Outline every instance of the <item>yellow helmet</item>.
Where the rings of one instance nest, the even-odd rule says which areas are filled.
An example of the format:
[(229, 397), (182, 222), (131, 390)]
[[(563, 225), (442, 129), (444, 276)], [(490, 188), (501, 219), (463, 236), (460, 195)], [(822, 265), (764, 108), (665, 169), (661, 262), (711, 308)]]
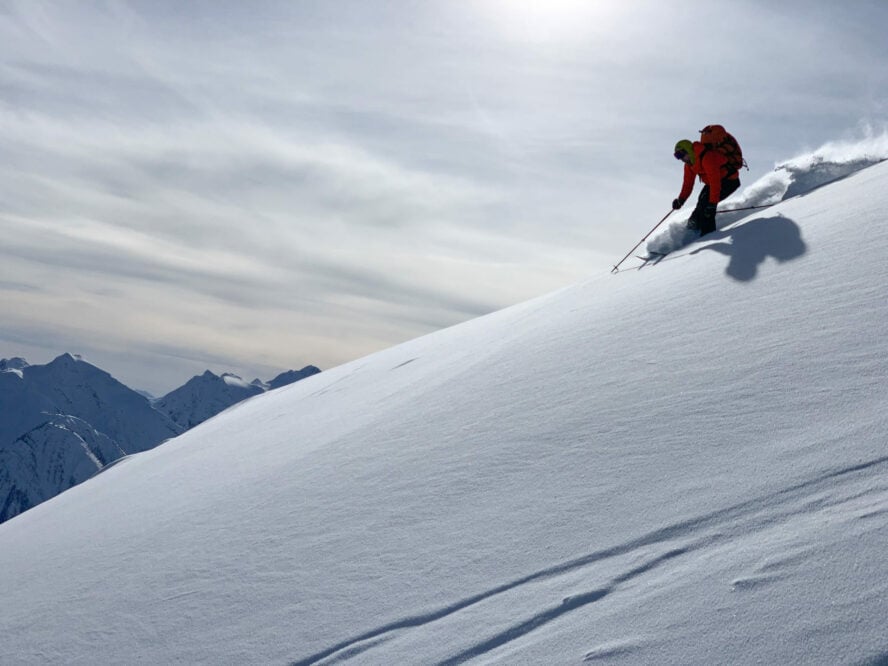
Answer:
[(695, 160), (695, 155), (693, 147), (693, 144), (690, 140), (684, 139), (679, 141), (675, 144), (674, 153), (676, 159), (683, 160), (685, 156), (689, 156), (689, 163), (693, 164)]

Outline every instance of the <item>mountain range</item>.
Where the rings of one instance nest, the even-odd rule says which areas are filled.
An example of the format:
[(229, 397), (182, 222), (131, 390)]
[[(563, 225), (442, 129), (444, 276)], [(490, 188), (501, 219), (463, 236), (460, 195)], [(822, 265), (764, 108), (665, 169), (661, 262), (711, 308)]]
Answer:
[(242, 400), (320, 372), (313, 366), (283, 373), (266, 384), (257, 380), (249, 384), (232, 374), (217, 376), (209, 371), (155, 401), (125, 386), (106, 372), (73, 355), (64, 354), (45, 365), (31, 365), (20, 357), (0, 360), (0, 523), (89, 478), (105, 466), (124, 456), (146, 451), (208, 419)]

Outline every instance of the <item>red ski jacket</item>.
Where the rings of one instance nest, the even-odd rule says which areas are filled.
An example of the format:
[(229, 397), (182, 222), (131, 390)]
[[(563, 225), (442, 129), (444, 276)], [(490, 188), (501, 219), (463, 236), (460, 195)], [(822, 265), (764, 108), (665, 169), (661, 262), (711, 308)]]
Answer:
[(729, 175), (727, 165), (727, 158), (720, 152), (712, 149), (704, 151), (704, 145), (698, 141), (693, 143), (695, 158), (693, 165), (685, 163), (683, 183), (679, 197), (683, 202), (689, 198), (693, 190), (696, 175), (700, 177), (701, 182), (710, 187), (709, 197), (710, 203), (717, 204), (720, 200), (722, 178), (729, 177), (735, 179), (739, 179), (739, 173), (735, 172)]

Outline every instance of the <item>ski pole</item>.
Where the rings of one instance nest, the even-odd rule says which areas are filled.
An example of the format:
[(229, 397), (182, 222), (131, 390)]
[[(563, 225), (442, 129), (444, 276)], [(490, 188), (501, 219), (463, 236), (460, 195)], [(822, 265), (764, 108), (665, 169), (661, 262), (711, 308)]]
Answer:
[(765, 205), (762, 205), (745, 207), (722, 210), (717, 211), (718, 214), (725, 213), (741, 211), (760, 209), (764, 208), (768, 208), (776, 204), (769, 204)]
[(641, 244), (674, 212), (674, 209), (668, 212), (622, 259), (613, 267), (611, 273), (615, 273), (619, 267)]

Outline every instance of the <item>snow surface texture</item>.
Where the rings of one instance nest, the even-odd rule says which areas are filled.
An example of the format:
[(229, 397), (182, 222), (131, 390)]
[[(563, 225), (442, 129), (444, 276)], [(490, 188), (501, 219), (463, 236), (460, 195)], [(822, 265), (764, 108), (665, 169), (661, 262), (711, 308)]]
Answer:
[(880, 164), (741, 220), (648, 269), (601, 274), (581, 284), (384, 351), (247, 401), (156, 449), (128, 458), (85, 483), (0, 526), (0, 663), (414, 664), (883, 664), (888, 662), (888, 453), (884, 442), (888, 428), (888, 272), (888, 164)]
[[(740, 219), (749, 216), (751, 211), (743, 210), (733, 213), (732, 209), (766, 206), (811, 192), (824, 185), (841, 179), (862, 169), (888, 159), (888, 133), (855, 142), (837, 142), (826, 144), (815, 152), (798, 157), (778, 165), (773, 172), (761, 178), (749, 187), (740, 190), (720, 204), (716, 225), (721, 229)], [(697, 181), (694, 192), (683, 213), (673, 216), (646, 242), (647, 253), (665, 254), (686, 246), (698, 238), (698, 233), (687, 229), (688, 218), (695, 205), (702, 185)], [(740, 175), (742, 181), (746, 172), (741, 170)]]

